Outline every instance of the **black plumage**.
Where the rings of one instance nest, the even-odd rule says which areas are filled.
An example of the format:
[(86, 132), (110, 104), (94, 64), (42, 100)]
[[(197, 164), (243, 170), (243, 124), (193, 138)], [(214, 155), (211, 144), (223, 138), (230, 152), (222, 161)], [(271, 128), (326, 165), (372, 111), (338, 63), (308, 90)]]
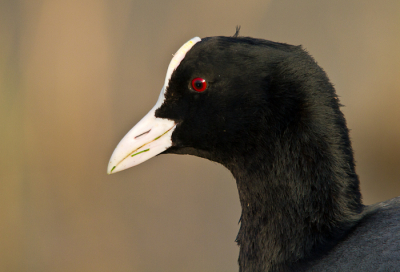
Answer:
[[(220, 163), (231, 171), (236, 180), (242, 209), (240, 229), (236, 239), (240, 248), (239, 263), (240, 271), (395, 271), (400, 264), (400, 237), (399, 216), (400, 202), (398, 198), (372, 206), (363, 206), (349, 134), (338, 97), (326, 74), (302, 47), (239, 36), (232, 37), (214, 37), (204, 38), (190, 49), (172, 75), (165, 93), (165, 101), (155, 112), (155, 117), (174, 121), (176, 125), (171, 137), (173, 145), (162, 153), (189, 154), (205, 158)], [(205, 78), (207, 85), (205, 92), (196, 92), (191, 85), (192, 78)]]

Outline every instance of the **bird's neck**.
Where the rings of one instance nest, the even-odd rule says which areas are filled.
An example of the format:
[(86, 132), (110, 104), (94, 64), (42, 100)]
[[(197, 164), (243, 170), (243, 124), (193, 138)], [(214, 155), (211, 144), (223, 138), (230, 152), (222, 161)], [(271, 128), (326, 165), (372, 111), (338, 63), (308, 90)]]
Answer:
[(285, 271), (304, 260), (318, 253), (323, 253), (336, 244), (361, 218), (362, 208), (358, 178), (354, 171), (354, 164), (351, 152), (343, 153), (344, 147), (339, 145), (337, 150), (312, 143), (291, 143), (289, 138), (264, 152), (258, 152), (258, 157), (248, 157), (239, 162), (227, 166), (236, 178), (242, 210), (241, 225), (237, 238), (240, 248), (239, 263), (241, 271)]

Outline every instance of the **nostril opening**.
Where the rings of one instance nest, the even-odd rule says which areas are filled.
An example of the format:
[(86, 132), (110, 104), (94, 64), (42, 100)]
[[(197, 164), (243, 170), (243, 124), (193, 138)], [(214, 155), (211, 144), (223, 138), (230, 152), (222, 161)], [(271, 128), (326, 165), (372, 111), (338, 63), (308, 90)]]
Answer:
[(150, 132), (151, 130), (151, 129), (143, 133), (136, 136), (135, 137), (134, 139), (136, 139)]

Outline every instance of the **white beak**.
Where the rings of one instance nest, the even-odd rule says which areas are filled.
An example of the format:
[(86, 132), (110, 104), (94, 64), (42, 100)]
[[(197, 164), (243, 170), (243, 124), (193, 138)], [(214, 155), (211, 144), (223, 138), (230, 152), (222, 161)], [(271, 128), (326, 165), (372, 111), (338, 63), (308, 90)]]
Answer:
[(162, 152), (172, 145), (171, 136), (175, 126), (175, 122), (165, 119), (155, 117), (155, 112), (162, 97), (164, 91), (162, 90), (159, 100), (155, 106), (151, 109), (149, 113), (142, 118), (123, 138), (117, 146), (112, 155), (108, 166), (107, 173), (109, 174), (121, 171), (128, 168), (139, 164), (153, 157)]
[(187, 52), (191, 49), (193, 45), (202, 39), (195, 37), (183, 45), (175, 54), (169, 65), (164, 85), (162, 89), (156, 105), (150, 110), (148, 114), (143, 117), (124, 137), (117, 146), (110, 159), (107, 170), (107, 174), (115, 173), (139, 164), (151, 158), (164, 151), (168, 148), (172, 146), (171, 136), (176, 126), (175, 122), (167, 119), (159, 118), (155, 117), (155, 111), (162, 106), (165, 98), (165, 91), (167, 87), (171, 76), (173, 72), (178, 66), (185, 56)]

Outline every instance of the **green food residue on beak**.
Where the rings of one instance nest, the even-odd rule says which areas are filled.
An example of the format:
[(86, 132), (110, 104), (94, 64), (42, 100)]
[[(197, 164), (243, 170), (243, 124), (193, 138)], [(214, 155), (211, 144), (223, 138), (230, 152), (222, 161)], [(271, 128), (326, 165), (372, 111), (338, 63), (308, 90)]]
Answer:
[(148, 149), (141, 151), (130, 156), (132, 157), (145, 152), (149, 151), (151, 149)]
[(172, 129), (170, 129), (168, 130), (159, 136), (154, 139), (153, 141), (157, 140), (158, 139), (170, 131)]

